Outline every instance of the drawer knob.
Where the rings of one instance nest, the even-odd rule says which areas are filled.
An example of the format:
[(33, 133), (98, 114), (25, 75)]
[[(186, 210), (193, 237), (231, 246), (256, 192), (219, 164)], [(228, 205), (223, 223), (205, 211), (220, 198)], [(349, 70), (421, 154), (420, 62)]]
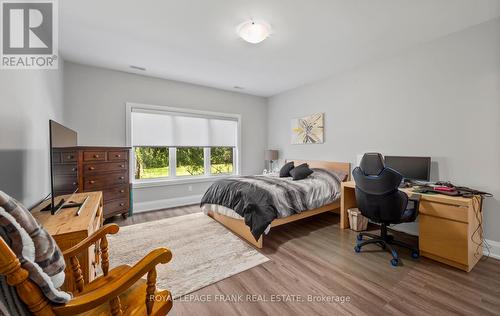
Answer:
[(96, 154), (95, 153), (94, 158), (99, 158), (99, 156), (100, 155)]
[(78, 184), (75, 182), (72, 183), (74, 187), (75, 186)]
[(116, 158), (120, 158), (122, 156), (120, 154), (116, 154), (115, 156)]
[(125, 165), (121, 164), (120, 166), (121, 168), (125, 168)]
[(73, 159), (73, 156), (72, 155), (68, 155), (67, 158), (68, 159)]
[(124, 193), (124, 192), (123, 188), (121, 191), (120, 189), (120, 193)]
[(124, 176), (121, 176), (119, 179), (123, 180), (124, 178)]
[(90, 182), (89, 180), (90, 184), (94, 184), (95, 182), (95, 180), (90, 180)]
[(72, 168), (72, 171), (76, 171), (78, 169), (76, 168)]
[(124, 206), (125, 204), (124, 203), (120, 203), (120, 206)]
[(87, 169), (91, 170), (94, 170), (96, 168), (92, 166)]

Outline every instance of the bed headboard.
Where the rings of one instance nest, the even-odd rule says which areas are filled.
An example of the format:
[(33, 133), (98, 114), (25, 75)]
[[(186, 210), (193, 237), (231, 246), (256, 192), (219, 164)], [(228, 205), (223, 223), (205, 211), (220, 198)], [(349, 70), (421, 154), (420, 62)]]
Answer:
[(350, 163), (342, 162), (319, 161), (311, 160), (305, 160), (287, 159), (286, 162), (288, 162), (293, 161), (295, 166), (299, 165), (303, 163), (307, 163), (308, 164), (310, 168), (320, 168), (330, 170), (335, 170), (343, 172), (347, 174), (347, 180), (350, 180), (351, 168)]

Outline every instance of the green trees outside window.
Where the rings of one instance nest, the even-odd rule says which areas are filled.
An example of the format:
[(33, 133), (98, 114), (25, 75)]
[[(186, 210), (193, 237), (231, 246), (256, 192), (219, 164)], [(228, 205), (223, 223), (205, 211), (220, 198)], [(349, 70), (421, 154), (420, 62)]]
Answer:
[[(174, 149), (176, 154), (175, 173), (176, 176), (197, 176), (205, 174), (205, 159), (209, 159), (210, 163), (210, 167), (209, 174), (217, 175), (220, 174), (231, 174), (234, 172), (233, 159), (233, 147), (212, 147), (207, 153), (208, 157), (205, 157), (205, 151), (203, 147), (179, 147)], [(172, 173), (169, 163), (169, 147), (134, 147), (135, 158), (135, 179), (148, 179), (169, 177)]]
[(146, 179), (164, 177), (169, 177), (169, 151), (167, 147), (134, 147), (136, 161), (135, 172), (135, 179)]
[(233, 173), (233, 147), (212, 147), (211, 150), (210, 161), (211, 159), (211, 174), (229, 174)]
[(203, 175), (205, 171), (204, 170), (204, 151), (203, 147), (183, 147), (177, 148), (176, 157), (177, 155), (176, 172), (176, 176), (183, 176), (192, 175), (190, 176), (199, 175)]

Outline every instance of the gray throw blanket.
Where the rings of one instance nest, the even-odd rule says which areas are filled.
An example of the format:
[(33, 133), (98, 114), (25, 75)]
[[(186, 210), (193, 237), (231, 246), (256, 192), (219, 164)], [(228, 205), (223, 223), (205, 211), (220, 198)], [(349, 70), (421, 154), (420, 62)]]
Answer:
[(210, 186), (202, 198), (201, 207), (205, 204), (217, 204), (231, 209), (244, 218), (246, 225), (250, 227), (253, 236), (258, 240), (268, 226), (274, 219), (289, 216), (303, 211), (317, 208), (335, 202), (340, 196), (341, 182), (345, 179), (346, 175), (323, 169), (313, 168), (313, 173), (306, 179), (295, 181), (290, 178), (280, 178), (273, 176), (246, 176), (221, 179)]
[(4, 229), (7, 234), (5, 241), (18, 258), (23, 268), (29, 272), (29, 278), (39, 286), (45, 296), (51, 301), (55, 303), (66, 303), (71, 299), (71, 295), (58, 289), (63, 284), (65, 277), (65, 262), (62, 253), (53, 238), (38, 223), (27, 209), (20, 203), (0, 190), (0, 226)]

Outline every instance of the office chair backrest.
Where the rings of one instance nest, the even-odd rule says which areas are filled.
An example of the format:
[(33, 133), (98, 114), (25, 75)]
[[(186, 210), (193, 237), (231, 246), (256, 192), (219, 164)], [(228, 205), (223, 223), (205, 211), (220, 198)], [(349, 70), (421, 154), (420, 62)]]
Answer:
[(385, 168), (381, 154), (370, 153), (364, 155), (359, 167), (353, 169), (353, 175), (356, 185), (355, 190), (358, 207), (363, 215), (374, 221), (381, 223), (398, 223), (407, 206), (408, 200), (407, 195), (397, 189), (398, 188), (403, 176), (393, 169)]

